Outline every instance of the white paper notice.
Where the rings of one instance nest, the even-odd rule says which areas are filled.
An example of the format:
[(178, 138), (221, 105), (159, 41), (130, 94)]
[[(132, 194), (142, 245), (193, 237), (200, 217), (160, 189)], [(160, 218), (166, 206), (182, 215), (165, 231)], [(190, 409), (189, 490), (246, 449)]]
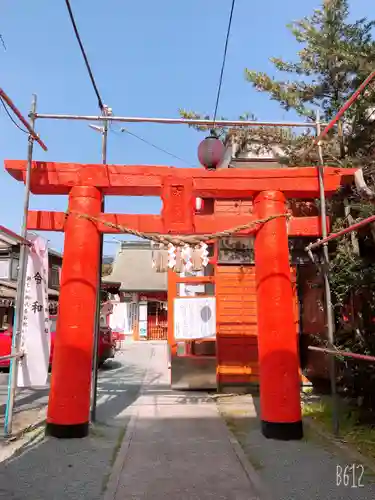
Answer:
[(189, 340), (216, 337), (216, 299), (213, 297), (192, 297), (190, 298), (176, 298), (174, 301), (174, 336), (176, 340)]
[(25, 354), (23, 358), (19, 360), (19, 366), (17, 382), (17, 387), (42, 387), (47, 384), (50, 352), (50, 332), (48, 302), (48, 246), (46, 241), (38, 236), (31, 236), (27, 238), (33, 243), (33, 247), (26, 247), (27, 257), (27, 267), (24, 296), (21, 337), (21, 348)]
[(113, 308), (111, 316), (110, 314), (109, 324), (110, 328), (114, 331), (118, 332), (123, 333), (125, 329), (125, 313), (126, 313), (125, 309), (126, 303), (114, 302), (113, 304)]

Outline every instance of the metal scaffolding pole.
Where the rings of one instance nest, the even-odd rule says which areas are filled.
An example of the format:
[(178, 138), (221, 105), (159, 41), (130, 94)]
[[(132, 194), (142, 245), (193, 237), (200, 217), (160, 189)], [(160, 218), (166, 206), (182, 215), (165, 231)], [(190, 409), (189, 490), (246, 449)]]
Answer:
[(312, 351), (320, 352), (334, 356), (341, 357), (345, 357), (357, 360), (363, 361), (367, 361), (373, 363), (375, 362), (375, 358), (374, 356), (364, 355), (346, 351), (344, 351), (336, 349), (331, 349), (323, 348), (315, 346), (309, 346), (308, 349)]
[[(92, 422), (96, 422), (97, 394), (99, 359), (98, 353), (100, 334), (100, 322), (101, 300), (102, 269), (103, 253), (103, 233), (101, 233), (100, 238), (99, 264), (98, 283), (96, 302), (95, 322), (94, 333), (93, 367), (92, 384), (91, 420)], [(108, 121), (103, 121), (102, 138), (102, 163), (104, 166), (107, 162), (107, 150), (108, 128)], [(105, 213), (105, 196), (102, 194), (102, 201), (101, 212)]]
[(44, 143), (39, 137), (35, 131), (34, 128), (35, 116), (32, 127), (23, 116), (13, 102), (5, 92), (4, 90), (0, 88), (0, 98), (3, 99), (20, 121), (25, 127), (34, 140), (41, 146), (44, 151), (47, 151), (47, 147)]
[(36, 115), (37, 119), (71, 120), (84, 121), (116, 122), (131, 123), (147, 123), (170, 124), (179, 124), (205, 126), (208, 128), (217, 127), (215, 128), (226, 127), (284, 127), (309, 128), (316, 129), (317, 126), (315, 122), (303, 123), (305, 122), (279, 122), (236, 120), (215, 120), (173, 118), (138, 117), (107, 116), (97, 115), (70, 115), (64, 114), (60, 115), (56, 114), (40, 114), (42, 113)]
[[(4, 427), (5, 435), (11, 435), (12, 431), (12, 423), (18, 372), (18, 366), (19, 362), (16, 357), (20, 350), (22, 329), (22, 318), (24, 298), (24, 293), (27, 265), (27, 255), (26, 248), (27, 244), (20, 244), (20, 254), (17, 287), (16, 306), (13, 330), (14, 332), (12, 339), (12, 356), (16, 356), (10, 360), (10, 373), (8, 383), (8, 391)], [(22, 225), (21, 234), (22, 239), (26, 241), (27, 231), (27, 221), (29, 208), (31, 175), (33, 151), (34, 140), (36, 140), (34, 132), (29, 134), (28, 141), (27, 166), (25, 186), (24, 199), (23, 221)], [(29, 129), (34, 130), (37, 99), (36, 95), (33, 95), (30, 115), (30, 122)]]
[(320, 141), (324, 138), (345, 113), (358, 99), (364, 91), (375, 78), (375, 71), (373, 71), (362, 83), (358, 88), (353, 94), (343, 105), (331, 121), (327, 124), (320, 123), (320, 126), (326, 125), (323, 130), (319, 129), (320, 130), (312, 144), (306, 149), (304, 153), (304, 157), (306, 158), (308, 154), (314, 147), (318, 145)]
[[(323, 274), (325, 294), (325, 299), (327, 326), (328, 341), (330, 347), (334, 347), (334, 319), (332, 307), (331, 291), (328, 274), (329, 260), (328, 243), (323, 243)], [(319, 160), (318, 171), (320, 202), (320, 208), (322, 232), (323, 239), (327, 238), (328, 233), (327, 229), (326, 208), (326, 201), (324, 183), (324, 176), (323, 155), (321, 143), (319, 140), (317, 143)], [(333, 355), (329, 359), (329, 366), (332, 401), (332, 415), (333, 432), (336, 437), (339, 432), (338, 403), (337, 398), (335, 359)], [(321, 132), (320, 114), (318, 109), (316, 119), (316, 131), (318, 138)]]
[(357, 230), (375, 221), (375, 214), (358, 222), (349, 226), (346, 228), (337, 232), (338, 233), (333, 233), (326, 237), (322, 239), (308, 245), (305, 249), (308, 253), (315, 249), (327, 243), (340, 237)]
[(344, 104), (340, 109), (333, 119), (327, 124), (323, 131), (319, 132), (315, 140), (316, 145), (325, 137), (332, 128), (340, 119), (345, 113), (360, 96), (363, 92), (375, 78), (375, 71), (373, 71), (362, 83), (354, 93)]

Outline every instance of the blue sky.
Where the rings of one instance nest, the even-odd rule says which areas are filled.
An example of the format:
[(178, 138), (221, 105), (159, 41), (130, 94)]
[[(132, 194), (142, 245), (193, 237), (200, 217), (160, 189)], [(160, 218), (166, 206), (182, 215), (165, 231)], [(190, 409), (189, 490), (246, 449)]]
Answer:
[[(71, 0), (73, 11), (104, 102), (118, 115), (177, 117), (179, 107), (212, 114), (214, 106), (231, 0), (138, 0), (134, 2), (123, 0)], [(64, 0), (2, 0), (0, 30), (7, 47), (6, 52), (0, 48), (1, 76), (0, 85), (11, 97), (23, 113), (27, 116), (33, 92), (38, 95), (38, 112), (46, 113), (97, 114), (97, 103), (74, 36)], [(219, 109), (219, 114), (234, 119), (246, 111), (255, 113), (260, 120), (287, 120), (287, 114), (265, 96), (255, 92), (242, 76), (245, 67), (270, 73), (274, 70), (268, 59), (272, 56), (294, 57), (299, 46), (284, 25), (309, 14), (321, 4), (320, 0), (253, 1), (237, 0), (234, 15)], [(89, 128), (87, 123), (47, 121), (39, 120), (36, 128), (48, 146), (47, 154), (35, 146), (35, 159), (67, 162), (100, 163), (100, 135)], [(22, 219), (23, 187), (4, 172), (3, 163), (4, 158), (26, 159), (27, 140), (25, 135), (17, 129), (1, 110), (0, 115), (0, 224), (19, 233)], [(196, 165), (196, 148), (204, 136), (184, 126), (128, 124), (129, 130)], [(153, 164), (187, 166), (126, 134), (110, 133), (108, 162), (119, 164)], [(122, 213), (159, 213), (160, 200), (141, 198), (106, 197), (106, 211)], [(31, 209), (66, 210), (67, 197), (32, 196)], [(352, 18), (375, 17), (375, 6), (368, 0), (353, 0), (351, 10)], [(63, 234), (46, 233), (53, 247), (59, 250), (63, 249)], [(114, 238), (106, 235), (105, 254), (114, 253), (116, 245), (109, 243)]]

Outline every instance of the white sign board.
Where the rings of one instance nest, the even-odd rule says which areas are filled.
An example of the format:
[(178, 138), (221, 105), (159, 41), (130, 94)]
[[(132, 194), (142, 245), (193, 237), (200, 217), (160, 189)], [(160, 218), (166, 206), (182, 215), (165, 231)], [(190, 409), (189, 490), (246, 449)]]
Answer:
[(42, 387), (47, 384), (50, 352), (50, 332), (48, 302), (48, 245), (46, 241), (40, 237), (31, 235), (27, 237), (34, 245), (26, 248), (27, 256), (27, 266), (22, 319), (21, 340), (21, 348), (25, 354), (23, 358), (19, 360), (19, 366), (17, 382), (18, 387)]
[[(204, 294), (205, 292), (205, 285), (203, 284), (188, 284), (182, 283), (180, 284), (180, 288), (179, 295), (182, 297), (188, 296), (190, 297), (200, 293), (200, 294)], [(201, 271), (197, 271), (183, 272), (180, 273), (180, 277), (187, 277), (204, 276), (204, 272), (202, 269)]]
[(4, 260), (0, 260), (0, 279), (8, 280), (9, 278), (10, 260), (8, 259), (2, 259)]
[(174, 301), (174, 334), (175, 340), (190, 340), (216, 337), (216, 299), (213, 297), (193, 297), (191, 298), (176, 298)]
[(112, 312), (109, 317), (109, 325), (112, 330), (118, 332), (126, 334), (131, 334), (133, 331), (135, 320), (135, 312), (137, 305), (131, 302), (130, 303), (124, 302), (112, 302)]
[(140, 302), (139, 305), (139, 317), (138, 315), (139, 321), (139, 335), (144, 338), (147, 337), (147, 333), (148, 321), (147, 322), (148, 314), (148, 303), (146, 302)]
[(112, 330), (118, 332), (124, 333), (126, 329), (126, 321), (127, 307), (127, 303), (113, 302), (113, 306), (112, 313), (109, 319), (109, 325)]

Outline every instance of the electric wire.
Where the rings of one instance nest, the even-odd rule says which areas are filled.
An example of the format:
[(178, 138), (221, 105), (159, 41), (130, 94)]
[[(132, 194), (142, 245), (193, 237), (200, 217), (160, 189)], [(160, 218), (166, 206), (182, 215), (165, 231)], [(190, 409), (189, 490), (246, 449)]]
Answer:
[(15, 120), (9, 111), (3, 99), (0, 96), (0, 101), (5, 111), (9, 118), (12, 122), (19, 130), (28, 135), (29, 133), (29, 132), (22, 128)]
[(215, 107), (214, 115), (213, 120), (213, 129), (215, 126), (215, 124), (218, 108), (221, 92), (223, 78), (227, 54), (228, 45), (232, 22), (234, 9), (235, 5), (235, 0), (232, 0), (231, 10), (230, 13), (227, 31), (224, 51), (222, 65), (220, 75), (218, 88)]
[[(139, 140), (148, 145), (159, 151), (164, 153), (182, 162), (191, 167), (195, 168), (196, 166), (194, 165), (182, 158), (165, 149), (160, 147), (155, 144), (132, 132), (125, 128), (121, 128), (119, 132), (122, 132), (134, 137)], [(116, 133), (117, 131), (111, 129), (112, 132)]]
[[(93, 365), (94, 369), (93, 372), (91, 402), (91, 420), (96, 421), (97, 393), (97, 386), (98, 380), (97, 378), (98, 368), (97, 345), (99, 333), (100, 315), (100, 290), (102, 281), (100, 272), (99, 271), (98, 281), (99, 279), (99, 284), (97, 296), (97, 306), (95, 316), (95, 328), (94, 345), (95, 345), (93, 357)], [(107, 114), (107, 111), (104, 105), (100, 94), (92, 71), (79, 33), (74, 17), (69, 0), (65, 0), (66, 5), (74, 32), (81, 51), (92, 86), (97, 98), (99, 108), (103, 116)], [(100, 264), (102, 263), (103, 253), (103, 236), (101, 236), (100, 249)], [(103, 213), (105, 203), (103, 197), (101, 205)]]
[(102, 113), (104, 109), (104, 105), (102, 100), (92, 71), (80, 36), (74, 17), (69, 0), (65, 0), (66, 5), (74, 32), (82, 54), (92, 85), (98, 101), (98, 105)]
[[(97, 98), (99, 107), (102, 112), (104, 111), (104, 105), (102, 100), (85, 51), (77, 26), (75, 20), (69, 0), (65, 0), (72, 26), (83, 57), (93, 88)], [(220, 96), (223, 77), (226, 58), (229, 38), (235, 4), (235, 0), (232, 0), (232, 4), (231, 9), (228, 27), (221, 71), (214, 115), (214, 121), (215, 123)], [(120, 129), (120, 130), (134, 137), (157, 150), (166, 154), (192, 167), (196, 167), (189, 162), (165, 149), (158, 146), (151, 142), (124, 128)], [(117, 133), (111, 127), (111, 131)]]
[(7, 48), (3, 37), (0, 33), (0, 40), (1, 44), (6, 52)]

